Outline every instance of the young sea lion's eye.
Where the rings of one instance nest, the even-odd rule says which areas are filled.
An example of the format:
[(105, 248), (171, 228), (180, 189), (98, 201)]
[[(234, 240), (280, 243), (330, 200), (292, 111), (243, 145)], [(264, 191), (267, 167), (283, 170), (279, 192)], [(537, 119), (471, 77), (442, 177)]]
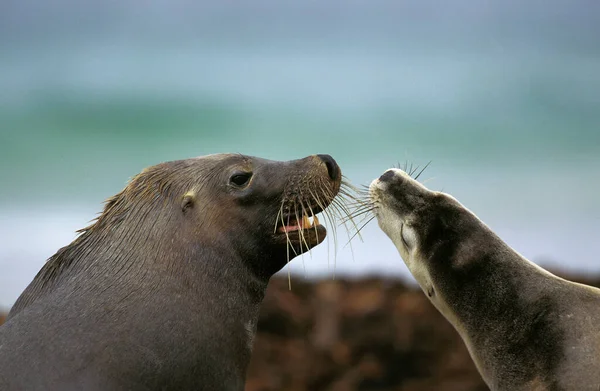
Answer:
[(230, 182), (237, 186), (243, 186), (247, 184), (252, 176), (252, 173), (244, 172), (240, 172), (242, 173), (236, 173), (230, 177)]
[(414, 230), (406, 225), (407, 224), (402, 224), (400, 229), (400, 233), (401, 239), (404, 245), (409, 249), (410, 249), (414, 246), (416, 239)]

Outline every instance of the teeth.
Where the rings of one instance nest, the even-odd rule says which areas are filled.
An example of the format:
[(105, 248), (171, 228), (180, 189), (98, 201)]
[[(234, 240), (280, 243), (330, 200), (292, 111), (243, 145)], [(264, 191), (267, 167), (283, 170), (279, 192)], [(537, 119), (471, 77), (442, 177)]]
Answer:
[[(318, 216), (313, 216), (310, 218), (305, 214), (304, 214), (301, 221), (297, 223), (293, 226), (286, 226), (288, 231), (300, 229), (306, 229), (313, 228), (317, 225), (319, 225), (319, 221), (317, 217)], [(295, 229), (290, 229), (293, 228)]]
[(317, 217), (318, 216), (312, 216), (310, 219), (306, 214), (302, 216), (301, 228), (304, 229), (312, 228), (316, 225), (319, 225), (319, 221)]
[(310, 221), (307, 216), (308, 215), (303, 215), (302, 227), (305, 228), (310, 228), (312, 226)]

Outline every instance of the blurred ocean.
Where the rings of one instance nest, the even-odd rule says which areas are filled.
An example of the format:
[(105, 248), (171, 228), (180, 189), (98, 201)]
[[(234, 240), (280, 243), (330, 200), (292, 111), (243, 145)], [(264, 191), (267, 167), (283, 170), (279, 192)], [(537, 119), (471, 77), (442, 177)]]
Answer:
[[(122, 188), (128, 179), (145, 167), (163, 161), (219, 152), (237, 152), (285, 161), (316, 153), (331, 153), (354, 184), (366, 184), (396, 162), (433, 163), (423, 176), (429, 187), (451, 193), (474, 212), (519, 252), (544, 266), (582, 273), (600, 273), (600, 41), (600, 2), (590, 0), (382, 1), (304, 1), (256, 0), (252, 2), (164, 0), (133, 1), (45, 0), (6, 0), (0, 3), (0, 288), (0, 307), (8, 308), (50, 255), (75, 238), (75, 230), (84, 226), (102, 209), (102, 201)], [(375, 274), (410, 276), (392, 244), (373, 222), (363, 230), (364, 243), (354, 239), (352, 256), (343, 229), (338, 229), (340, 248), (336, 258), (326, 244), (292, 263), (289, 270), (300, 278), (327, 277), (337, 274), (360, 276)]]

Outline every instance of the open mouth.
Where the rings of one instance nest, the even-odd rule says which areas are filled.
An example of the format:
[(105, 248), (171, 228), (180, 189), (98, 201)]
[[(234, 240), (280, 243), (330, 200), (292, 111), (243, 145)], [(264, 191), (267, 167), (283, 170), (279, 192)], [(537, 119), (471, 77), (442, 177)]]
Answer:
[(302, 249), (311, 248), (317, 245), (323, 241), (327, 232), (324, 226), (320, 224), (319, 220), (315, 213), (322, 212), (320, 208), (315, 209), (297, 214), (291, 214), (283, 216), (278, 222), (276, 230), (276, 235), (280, 241), (289, 243), (295, 247), (298, 246)]
[(303, 214), (301, 219), (297, 221), (296, 217), (291, 218), (291, 215), (289, 219), (285, 219), (280, 226), (278, 224), (277, 231), (281, 233), (288, 233), (296, 231), (304, 230), (309, 229), (314, 229), (315, 227), (320, 225), (317, 216), (308, 217), (306, 214)]

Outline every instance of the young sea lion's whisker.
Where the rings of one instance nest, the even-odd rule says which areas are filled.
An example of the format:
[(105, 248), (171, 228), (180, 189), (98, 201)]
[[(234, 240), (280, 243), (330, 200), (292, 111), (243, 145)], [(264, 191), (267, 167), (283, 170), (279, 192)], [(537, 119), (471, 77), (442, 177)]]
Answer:
[(391, 167), (395, 168), (400, 169), (406, 172), (408, 172), (408, 170), (409, 160), (407, 159), (403, 162), (399, 162), (399, 161), (394, 165)]
[(376, 209), (376, 206), (374, 205), (367, 205), (369, 206), (361, 207), (363, 208), (353, 210), (351, 214), (351, 217), (355, 217), (371, 212)]
[(370, 217), (359, 229), (350, 239), (348, 243), (357, 235), (361, 232), (364, 227), (374, 219), (375, 219), (376, 215), (374, 215)]
[(373, 208), (372, 210), (366, 211), (363, 213), (359, 215), (355, 216), (357, 222), (357, 226), (361, 226), (362, 227), (356, 229), (356, 232), (361, 232), (359, 231), (363, 228), (362, 226), (366, 220), (371, 219), (371, 218), (376, 215), (372, 212), (377, 208)]
[[(332, 203), (337, 207), (339, 212), (340, 212), (340, 216), (339, 217), (343, 218), (343, 217), (351, 215), (351, 214), (347, 206), (343, 201), (345, 201), (341, 198), (335, 198)], [(342, 211), (345, 216), (342, 216), (342, 214), (341, 216)]]
[[(344, 220), (344, 217), (339, 212), (339, 218), (346, 231), (347, 236), (349, 240), (350, 248), (352, 258), (353, 262), (355, 260), (354, 255), (354, 253), (352, 245), (350, 242), (350, 237), (351, 239), (350, 233), (350, 229), (348, 228), (347, 221), (350, 220), (356, 229), (356, 226), (354, 220), (353, 220), (351, 215), (347, 214), (346, 213), (346, 218), (349, 220)], [(362, 242), (362, 238), (359, 234), (359, 237)], [(343, 205), (340, 207), (343, 208)]]
[(354, 185), (349, 183), (342, 183), (339, 190), (339, 194), (346, 195), (353, 198), (355, 197), (355, 193), (356, 193), (361, 190)]
[(418, 180), (418, 179), (420, 176), (431, 163), (433, 161), (429, 161), (423, 168), (416, 176), (415, 178), (414, 176), (414, 180)]
[(363, 204), (362, 204), (353, 208), (351, 214), (352, 215), (361, 212), (365, 210), (369, 210), (375, 207), (374, 204), (370, 203), (365, 203)]
[(371, 204), (366, 204), (361, 206), (360, 206), (353, 209), (352, 210), (349, 214), (349, 216), (353, 216), (352, 217), (360, 215), (364, 213), (365, 212), (372, 211), (375, 207), (375, 205)]
[(356, 191), (351, 192), (347, 192), (343, 191), (345, 192), (339, 192), (337, 196), (335, 197), (339, 199), (339, 200), (343, 200), (345, 204), (349, 204), (357, 202), (359, 202), (366, 197), (367, 193), (363, 194), (361, 194)]
[[(361, 200), (367, 196), (358, 194), (359, 190), (357, 187), (348, 182), (342, 184), (346, 187), (339, 191), (338, 195), (333, 199), (332, 204), (334, 206), (333, 211), (335, 215), (339, 220), (342, 225), (344, 225), (348, 238), (350, 238), (350, 230), (347, 224), (350, 220), (355, 230), (359, 230), (353, 218), (353, 213), (348, 209), (349, 205), (357, 205), (362, 206), (365, 202)], [(352, 257), (354, 258), (353, 248), (351, 246)]]
[(353, 208), (353, 213), (359, 210), (367, 208), (371, 208), (373, 206), (373, 202), (369, 200), (364, 200), (359, 203), (355, 203), (347, 206)]
[(405, 171), (409, 174), (408, 175), (412, 177), (413, 173), (417, 170), (418, 170), (420, 166), (419, 165), (415, 165), (414, 168), (412, 164), (411, 163), (410, 169), (407, 171)]
[(363, 197), (365, 195), (360, 194), (357, 192), (356, 191), (352, 192), (340, 191), (338, 194), (338, 198), (342, 198), (343, 197), (347, 199), (347, 201), (356, 201)]
[[(351, 216), (349, 216), (346, 220), (342, 220), (341, 223), (344, 223), (350, 220), (355, 220), (362, 217), (367, 216), (371, 213), (372, 213), (374, 209), (370, 209), (359, 213), (355, 213)], [(356, 223), (353, 222), (353, 224), (356, 228)]]
[(350, 206), (358, 205), (362, 205), (366, 204), (370, 202), (369, 199), (368, 194), (364, 194), (359, 197), (350, 200), (346, 200), (346, 205), (352, 207)]
[(348, 228), (346, 224), (349, 220), (353, 225), (355, 229), (357, 228), (353, 218), (354, 217), (352, 213), (348, 210), (344, 204), (336, 200), (335, 203), (336, 207), (340, 208), (343, 213), (344, 213), (344, 217), (340, 212), (339, 214), (339, 218), (341, 223), (345, 226), (349, 237), (349, 233)]
[(358, 195), (357, 199), (361, 199), (368, 196), (369, 194), (369, 188), (367, 187), (363, 188), (362, 188), (356, 191), (357, 195)]
[(347, 188), (341, 187), (338, 193), (340, 196), (342, 195), (347, 197), (351, 199), (355, 199), (357, 194), (360, 190), (359, 189), (351, 188)]

